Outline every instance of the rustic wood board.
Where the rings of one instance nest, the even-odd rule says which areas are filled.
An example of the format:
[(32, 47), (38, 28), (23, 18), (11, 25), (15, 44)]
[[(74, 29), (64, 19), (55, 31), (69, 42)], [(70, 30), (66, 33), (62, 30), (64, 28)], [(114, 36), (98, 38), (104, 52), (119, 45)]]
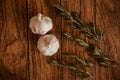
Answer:
[[(97, 45), (108, 54), (112, 57), (119, 63), (120, 63), (120, 14), (120, 0), (0, 0), (0, 80), (76, 80), (77, 76), (78, 75), (69, 70), (61, 68), (62, 67), (52, 66), (47, 63), (51, 59), (55, 58), (66, 61), (66, 62), (73, 63), (72, 59), (67, 59), (63, 57), (62, 56), (63, 53), (73, 53), (84, 58), (85, 58), (94, 63), (94, 66), (90, 68), (87, 68), (81, 67), (95, 76), (94, 78), (89, 80), (120, 80), (120, 66), (113, 67), (111, 68), (107, 68), (99, 66), (95, 60), (89, 56), (87, 54), (85, 50), (72, 42), (63, 38), (62, 33), (64, 31), (68, 31), (75, 35), (77, 35), (82, 38), (88, 42), (93, 43)], [(43, 13), (43, 14), (51, 17), (53, 21), (54, 25), (54, 26), (53, 30), (49, 32), (57, 36), (57, 37), (60, 41), (61, 46), (58, 52), (54, 56), (50, 57), (46, 57), (44, 56), (39, 52), (38, 51), (36, 47), (38, 38), (41, 36), (39, 35), (34, 35), (29, 28), (29, 22), (31, 17), (37, 14), (38, 13)], [(107, 41), (112, 47), (113, 48), (109, 48), (104, 45), (89, 39), (78, 31), (76, 30), (72, 30), (66, 22), (56, 14), (56, 12), (52, 7), (52, 3), (54, 2), (59, 3), (64, 6), (67, 7), (69, 11), (77, 11), (78, 13), (82, 12), (81, 17), (86, 23), (92, 22), (96, 23), (99, 26), (100, 30), (104, 30), (106, 33), (103, 39)]]

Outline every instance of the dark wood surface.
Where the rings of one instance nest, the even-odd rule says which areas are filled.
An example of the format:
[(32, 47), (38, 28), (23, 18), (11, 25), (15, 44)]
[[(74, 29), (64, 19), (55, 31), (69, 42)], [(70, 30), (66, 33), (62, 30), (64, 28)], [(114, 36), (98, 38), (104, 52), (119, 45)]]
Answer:
[[(64, 53), (73, 53), (79, 56), (87, 59), (94, 63), (94, 67), (88, 68), (83, 67), (81, 68), (91, 73), (95, 76), (94, 78), (89, 80), (120, 80), (120, 66), (113, 67), (111, 68), (107, 68), (99, 66), (97, 62), (94, 59), (87, 55), (86, 51), (82, 48), (70, 41), (63, 38), (62, 33), (64, 31), (68, 31), (75, 35), (78, 35), (88, 42), (91, 42), (97, 45), (104, 51), (112, 57), (119, 63), (120, 63), (120, 9), (120, 0), (0, 0), (0, 80), (76, 80), (77, 76), (77, 74), (69, 70), (61, 68), (61, 67), (52, 66), (47, 63), (50, 59), (56, 58), (60, 60), (64, 60), (70, 63), (74, 62), (70, 59), (67, 59), (61, 56)], [(53, 21), (54, 25), (53, 31), (48, 32), (56, 35), (60, 42), (60, 47), (58, 52), (54, 56), (50, 57), (43, 56), (37, 49), (36, 47), (38, 38), (41, 36), (37, 35), (34, 35), (29, 28), (29, 22), (31, 17), (37, 14), (38, 13), (43, 13), (43, 14), (51, 17)], [(69, 11), (77, 11), (78, 13), (82, 12), (81, 16), (82, 18), (86, 23), (93, 22), (97, 24), (101, 30), (105, 31), (106, 33), (103, 38), (106, 41), (113, 47), (109, 48), (104, 45), (89, 39), (79, 32), (80, 31), (70, 29), (68, 24), (61, 18), (57, 15), (55, 11), (52, 7), (53, 2), (59, 3), (64, 6), (68, 8)]]

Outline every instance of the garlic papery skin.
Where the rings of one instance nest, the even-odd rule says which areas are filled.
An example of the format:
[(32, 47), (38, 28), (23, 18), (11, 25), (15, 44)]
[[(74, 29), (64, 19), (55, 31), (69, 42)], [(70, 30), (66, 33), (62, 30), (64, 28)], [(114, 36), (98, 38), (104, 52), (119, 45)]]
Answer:
[(40, 52), (44, 54), (43, 55), (47, 56), (51, 56), (57, 52), (59, 48), (59, 40), (56, 38), (57, 37), (51, 34), (46, 34), (48, 35), (41, 36), (38, 40), (37, 47)]
[(53, 27), (53, 25), (52, 21), (49, 17), (45, 16), (40, 13), (37, 15), (32, 17), (30, 21), (29, 26), (31, 30), (34, 34), (38, 34), (43, 35), (50, 31)]

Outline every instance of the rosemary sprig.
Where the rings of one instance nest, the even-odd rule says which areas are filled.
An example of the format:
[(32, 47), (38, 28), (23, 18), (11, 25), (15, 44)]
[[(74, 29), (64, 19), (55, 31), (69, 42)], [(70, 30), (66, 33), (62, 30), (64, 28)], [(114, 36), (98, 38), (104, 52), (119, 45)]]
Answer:
[(115, 65), (117, 64), (114, 60), (104, 53), (101, 49), (96, 46), (92, 44), (89, 44), (83, 40), (74, 36), (67, 32), (66, 33), (65, 31), (64, 36), (71, 40), (75, 42), (81, 46), (86, 47), (87, 48), (89, 53), (88, 54), (97, 60), (100, 65), (107, 66), (112, 66), (112, 64)]
[(84, 66), (91, 67), (89, 66), (93, 66), (94, 65), (90, 62), (77, 56), (72, 54), (63, 54), (63, 56), (70, 58), (76, 59), (76, 60)]
[(72, 36), (70, 33), (66, 32), (62, 34), (64, 35), (69, 39), (75, 42), (81, 46), (85, 47), (89, 47), (89, 44), (87, 43), (83, 40), (79, 38)]
[(100, 65), (107, 66), (117, 65), (117, 62), (116, 62), (109, 56), (104, 53), (101, 49), (96, 46), (91, 44), (89, 48), (88, 47), (89, 55), (90, 55), (97, 59), (97, 61), (98, 61)]
[(65, 20), (71, 23), (72, 28), (80, 30), (80, 31), (88, 37), (101, 42), (102, 42), (104, 41), (101, 41), (101, 37), (105, 34), (103, 32), (102, 34), (96, 25), (92, 23), (86, 24), (81, 20), (81, 16), (80, 18), (77, 12), (74, 12), (70, 13), (67, 9), (62, 6), (58, 4), (53, 4), (53, 7), (56, 8), (57, 12), (58, 10), (58, 14), (62, 16), (62, 18), (63, 16)]
[(50, 64), (58, 66), (69, 69), (78, 73), (79, 75), (80, 80), (85, 80), (91, 77), (92, 77), (90, 73), (83, 70), (73, 65), (66, 64), (65, 62), (60, 62), (57, 60), (52, 60), (48, 63)]

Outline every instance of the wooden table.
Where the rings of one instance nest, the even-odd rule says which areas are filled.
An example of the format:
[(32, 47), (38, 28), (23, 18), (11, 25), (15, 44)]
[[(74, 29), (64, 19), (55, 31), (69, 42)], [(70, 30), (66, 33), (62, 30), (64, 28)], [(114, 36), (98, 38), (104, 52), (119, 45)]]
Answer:
[[(89, 80), (120, 80), (120, 66), (113, 67), (109, 68), (102, 67), (98, 65), (98, 64), (94, 59), (87, 55), (87, 52), (82, 48), (75, 44), (69, 40), (64, 39), (61, 32), (66, 31), (68, 31), (75, 35), (77, 35), (82, 38), (88, 42), (90, 42), (94, 43), (99, 46), (99, 47), (113, 58), (119, 63), (120, 63), (120, 0), (0, 0), (0, 80), (76, 80), (77, 76), (77, 74), (72, 71), (55, 66), (52, 66), (47, 63), (50, 59), (56, 58), (60, 60), (64, 60), (71, 63), (73, 62), (73, 60), (64, 58), (62, 56), (63, 53), (72, 53), (87, 59), (95, 64), (94, 65), (94, 66), (90, 68), (86, 68), (84, 67), (82, 68), (91, 73), (95, 76), (94, 78)], [(34, 35), (29, 28), (29, 22), (31, 17), (37, 14), (38, 13), (43, 13), (43, 14), (51, 17), (53, 21), (54, 25), (53, 31), (49, 32), (55, 35), (56, 35), (60, 42), (61, 47), (60, 48), (58, 52), (54, 56), (50, 57), (43, 56), (36, 48), (37, 42), (39, 35)], [(61, 18), (57, 15), (55, 11), (52, 7), (51, 4), (54, 2), (59, 3), (63, 5), (69, 9), (69, 11), (77, 11), (78, 13), (82, 12), (81, 16), (83, 20), (87, 23), (91, 22), (95, 22), (99, 27), (100, 31), (105, 31), (106, 33), (103, 38), (106, 41), (113, 47), (109, 48), (104, 45), (89, 39), (78, 31), (76, 30), (71, 29), (67, 23)]]

